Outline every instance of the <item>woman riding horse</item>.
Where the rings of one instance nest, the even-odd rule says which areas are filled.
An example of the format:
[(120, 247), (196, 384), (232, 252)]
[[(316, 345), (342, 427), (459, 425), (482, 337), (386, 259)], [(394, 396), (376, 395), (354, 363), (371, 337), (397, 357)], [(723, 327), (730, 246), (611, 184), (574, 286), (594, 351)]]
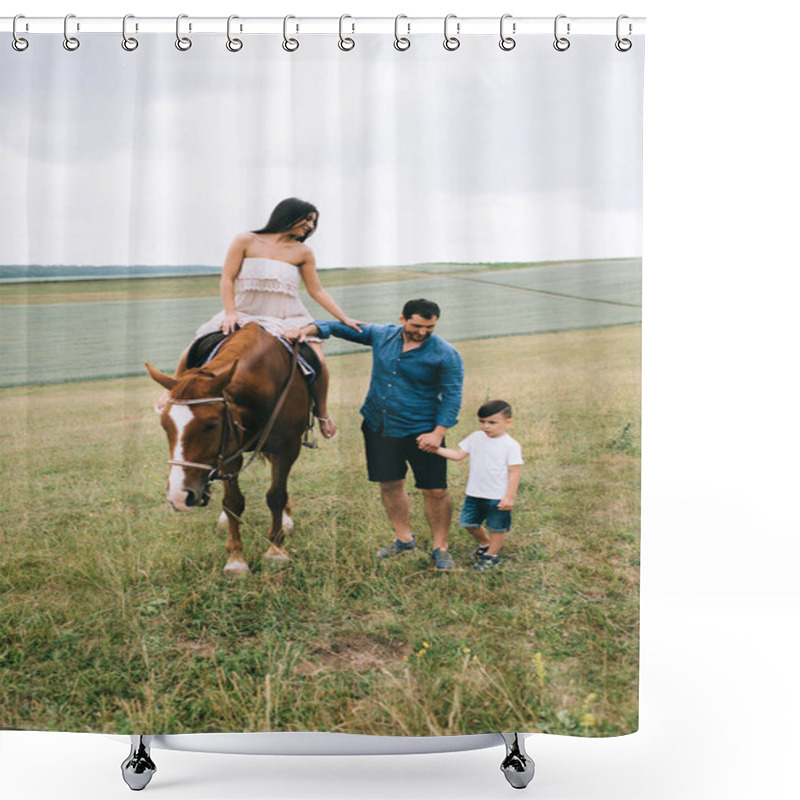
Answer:
[[(301, 280), (311, 298), (348, 327), (360, 331), (359, 323), (345, 314), (322, 285), (317, 270), (314, 254), (305, 241), (317, 228), (319, 213), (312, 204), (296, 198), (287, 198), (277, 205), (263, 229), (238, 234), (230, 246), (224, 262), (220, 286), (223, 309), (196, 330), (195, 339), (217, 329), (227, 334), (248, 322), (256, 322), (272, 335), (280, 335), (286, 330), (300, 327), (313, 321), (298, 293)], [(329, 375), (320, 340), (311, 338), (309, 342), (319, 359), (321, 371), (312, 388), (314, 399), (314, 414), (318, 419), (323, 437), (333, 439), (338, 428), (330, 416), (327, 406)], [(177, 377), (185, 371), (188, 348), (181, 356), (175, 375)], [(166, 402), (166, 394), (160, 398), (156, 408), (161, 412)]]

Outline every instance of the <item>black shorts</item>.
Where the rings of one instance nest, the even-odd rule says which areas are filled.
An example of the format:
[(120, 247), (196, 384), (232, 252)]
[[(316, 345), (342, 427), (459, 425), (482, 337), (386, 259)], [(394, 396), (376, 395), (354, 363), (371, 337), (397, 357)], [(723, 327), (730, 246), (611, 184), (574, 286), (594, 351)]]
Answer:
[(447, 489), (447, 459), (434, 453), (426, 453), (419, 449), (416, 440), (418, 434), (401, 437), (387, 437), (379, 432), (372, 431), (364, 420), (362, 427), (365, 443), (367, 467), (369, 480), (373, 482), (390, 482), (404, 479), (410, 464), (415, 478), (415, 486), (420, 489)]

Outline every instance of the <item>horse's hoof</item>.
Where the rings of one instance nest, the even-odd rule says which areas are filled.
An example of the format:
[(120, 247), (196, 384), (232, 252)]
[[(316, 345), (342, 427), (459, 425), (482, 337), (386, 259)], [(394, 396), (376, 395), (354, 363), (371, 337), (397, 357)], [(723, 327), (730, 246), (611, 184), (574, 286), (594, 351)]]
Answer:
[(240, 561), (233, 561), (226, 564), (223, 571), (226, 576), (233, 577), (242, 577), (250, 574), (250, 569), (246, 562)]
[(267, 552), (263, 556), (265, 560), (281, 564), (287, 562), (291, 559), (284, 549), (271, 546)]

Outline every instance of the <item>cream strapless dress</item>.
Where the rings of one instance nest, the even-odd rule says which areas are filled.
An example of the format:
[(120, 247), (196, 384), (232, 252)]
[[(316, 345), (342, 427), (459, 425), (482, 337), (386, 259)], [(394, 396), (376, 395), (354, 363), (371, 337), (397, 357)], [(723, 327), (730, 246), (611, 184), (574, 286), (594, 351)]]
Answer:
[[(288, 329), (301, 327), (315, 321), (301, 301), (299, 293), (301, 279), (300, 270), (297, 266), (280, 260), (264, 258), (245, 258), (235, 282), (235, 306), (242, 323), (256, 322), (272, 335), (279, 335)], [(210, 332), (220, 329), (225, 311), (221, 311), (197, 329), (195, 339)], [(313, 341), (319, 341), (318, 337), (307, 337)]]

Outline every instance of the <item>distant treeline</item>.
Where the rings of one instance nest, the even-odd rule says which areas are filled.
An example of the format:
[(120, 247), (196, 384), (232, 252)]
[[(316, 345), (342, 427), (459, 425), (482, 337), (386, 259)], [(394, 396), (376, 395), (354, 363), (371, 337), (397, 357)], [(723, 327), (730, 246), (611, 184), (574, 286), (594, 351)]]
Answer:
[(91, 280), (188, 276), (219, 274), (221, 270), (220, 266), (194, 265), (173, 266), (169, 265), (118, 265), (96, 266), (58, 265), (0, 265), (0, 283), (83, 280)]

